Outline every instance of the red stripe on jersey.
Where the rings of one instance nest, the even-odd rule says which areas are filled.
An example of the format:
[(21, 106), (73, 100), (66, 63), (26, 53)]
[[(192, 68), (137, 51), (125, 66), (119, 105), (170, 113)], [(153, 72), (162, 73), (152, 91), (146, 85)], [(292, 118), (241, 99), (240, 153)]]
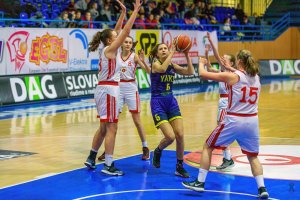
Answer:
[(210, 146), (213, 147), (214, 147), (217, 140), (219, 136), (225, 125), (226, 124), (221, 124), (220, 128), (219, 129), (215, 135), (212, 141)]
[(102, 58), (100, 58), (99, 65), (99, 72), (103, 71), (102, 70)]
[(243, 151), (241, 152), (249, 156), (257, 156), (258, 154), (259, 153), (249, 152), (245, 150), (241, 149)]
[(228, 115), (238, 116), (243, 117), (248, 117), (257, 116), (257, 113), (248, 114), (238, 113), (227, 112)]
[(229, 86), (228, 95), (229, 95), (228, 98), (228, 108), (230, 109), (232, 105), (232, 94), (233, 96), (232, 86)]
[(108, 59), (108, 75), (107, 79), (109, 79), (115, 74), (115, 70), (116, 66), (115, 59)]
[(110, 112), (111, 108), (109, 107), (111, 107), (110, 102), (110, 96), (111, 95), (107, 94), (107, 118), (109, 121), (110, 117)]
[(130, 52), (130, 53), (126, 59), (124, 60), (122, 56), (122, 53), (120, 53), (120, 56), (124, 63), (125, 62), (129, 59), (130, 55), (131, 57), (132, 52)]

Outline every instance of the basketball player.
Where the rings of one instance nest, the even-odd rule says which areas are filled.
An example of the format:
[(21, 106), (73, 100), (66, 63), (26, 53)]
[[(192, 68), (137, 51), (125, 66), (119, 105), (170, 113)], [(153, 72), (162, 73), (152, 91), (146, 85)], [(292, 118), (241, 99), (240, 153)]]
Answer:
[[(120, 66), (121, 71), (120, 80), (120, 93), (119, 112), (122, 112), (123, 105), (126, 103), (130, 112), (131, 112), (132, 118), (137, 129), (139, 135), (142, 142), (142, 160), (149, 160), (150, 158), (149, 149), (147, 144), (145, 132), (140, 118), (140, 100), (136, 80), (135, 81), (136, 75), (136, 68), (138, 63), (147, 73), (150, 73), (150, 67), (147, 65), (143, 65), (144, 61), (143, 51), (140, 50), (141, 60), (138, 55), (134, 53), (134, 47), (137, 43), (136, 41), (135, 45), (131, 36), (127, 36), (121, 48), (121, 52), (116, 59), (116, 64)], [(97, 160), (101, 160), (105, 158), (105, 152)]]
[(141, 5), (140, 0), (135, 1), (134, 9), (122, 32), (120, 31), (126, 12), (126, 7), (118, 0), (117, 0), (122, 9), (122, 12), (114, 30), (106, 29), (101, 32), (100, 31), (95, 34), (92, 41), (89, 44), (89, 51), (95, 51), (99, 48), (99, 44), (102, 43), (104, 47), (100, 51), (99, 71), (98, 80), (99, 80), (98, 85), (95, 90), (95, 98), (98, 115), (100, 116), (100, 126), (94, 137), (90, 154), (85, 163), (86, 166), (91, 169), (96, 169), (95, 161), (98, 150), (105, 137), (105, 162), (104, 167), (101, 171), (104, 173), (111, 175), (124, 175), (124, 172), (114, 167), (113, 158), (118, 119), (118, 110), (120, 71), (120, 68), (116, 64), (116, 60), (118, 49), (129, 34)]
[(150, 73), (151, 81), (151, 100), (150, 102), (152, 114), (154, 120), (155, 126), (161, 130), (164, 136), (155, 150), (154, 150), (152, 163), (155, 168), (160, 168), (160, 161), (163, 149), (169, 146), (176, 138), (176, 151), (177, 161), (175, 175), (187, 178), (189, 177), (189, 173), (183, 168), (184, 144), (184, 137), (183, 122), (180, 110), (177, 101), (172, 92), (174, 78), (176, 73), (183, 75), (194, 75), (194, 69), (190, 58), (187, 51), (184, 53), (187, 61), (187, 67), (183, 67), (171, 62), (171, 60), (175, 52), (175, 41), (174, 41), (170, 51), (166, 44), (162, 43), (157, 45), (151, 50), (150, 54), (151, 74)]
[[(221, 71), (229, 71), (233, 72), (236, 70), (235, 65), (235, 57), (230, 54), (226, 54), (222, 57), (227, 61), (231, 63), (229, 68), (225, 68), (221, 63), (221, 58), (212, 40), (209, 32), (207, 32), (207, 36), (208, 40), (209, 41), (213, 51), (214, 55), (218, 62), (220, 67), (220, 71), (213, 68), (211, 66), (208, 56), (208, 48), (205, 49), (205, 54), (207, 61), (206, 68), (207, 66), (207, 71), (217, 73)], [(219, 125), (223, 120), (226, 114), (226, 109), (228, 105), (228, 91), (226, 87), (226, 83), (222, 82), (219, 82), (219, 92), (220, 96), (218, 106), (217, 124)], [(229, 170), (235, 166), (234, 162), (232, 159), (231, 153), (229, 147), (224, 150), (223, 151), (223, 161), (221, 165), (216, 167), (217, 170), (225, 171)]]
[[(261, 86), (259, 76), (257, 75), (259, 71), (259, 67), (252, 56), (251, 52), (247, 50), (240, 50), (237, 55), (237, 64), (238, 70), (232, 73), (228, 72), (212, 73), (205, 70), (203, 65), (207, 63), (206, 59), (199, 57), (199, 75), (203, 78), (226, 83), (229, 85), (229, 104), (227, 109), (227, 113), (223, 122), (217, 126), (215, 130), (211, 134), (204, 145), (201, 159), (198, 177), (195, 181), (187, 182), (182, 183), (184, 187), (197, 191), (204, 191), (204, 184), (210, 165), (213, 148), (225, 148), (236, 140), (240, 146), (243, 153), (246, 154), (250, 164), (253, 176), (255, 177), (258, 188), (258, 196), (263, 199), (267, 199), (269, 195), (264, 184), (263, 169), (257, 156), (259, 152), (259, 132), (257, 110), (258, 112), (258, 102)], [(224, 62), (223, 65), (230, 65), (228, 62)]]

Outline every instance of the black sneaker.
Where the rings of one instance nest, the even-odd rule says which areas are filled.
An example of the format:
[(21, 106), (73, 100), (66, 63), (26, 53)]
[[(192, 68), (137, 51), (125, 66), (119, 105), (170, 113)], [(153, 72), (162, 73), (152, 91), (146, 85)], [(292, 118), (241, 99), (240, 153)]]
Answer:
[(85, 163), (84, 164), (90, 169), (96, 169), (95, 160), (94, 160), (89, 157), (88, 157)]
[(235, 165), (233, 160), (232, 159), (228, 160), (224, 158), (223, 159), (223, 163), (219, 166), (216, 167), (217, 171), (218, 170), (224, 171), (232, 169)]
[(184, 169), (182, 164), (176, 164), (176, 168), (175, 175), (185, 178), (189, 178), (190, 176), (188, 172)]
[(143, 153), (142, 156), (142, 160), (149, 160), (150, 159), (149, 148), (147, 147), (143, 147), (142, 149)]
[(266, 189), (266, 187), (260, 187), (258, 190), (258, 197), (262, 199), (268, 199), (269, 197), (269, 195)]
[(161, 154), (163, 153), (156, 151), (158, 150), (154, 150), (153, 152), (152, 165), (157, 168), (160, 168), (160, 162)]
[(123, 176), (124, 174), (124, 172), (114, 167), (114, 163), (112, 163), (111, 166), (107, 166), (105, 163), (103, 169), (102, 168), (101, 172), (109, 175), (118, 176)]
[(195, 191), (202, 192), (204, 191), (204, 182), (200, 182), (196, 179), (195, 181), (187, 182), (182, 182), (182, 184), (184, 187)]

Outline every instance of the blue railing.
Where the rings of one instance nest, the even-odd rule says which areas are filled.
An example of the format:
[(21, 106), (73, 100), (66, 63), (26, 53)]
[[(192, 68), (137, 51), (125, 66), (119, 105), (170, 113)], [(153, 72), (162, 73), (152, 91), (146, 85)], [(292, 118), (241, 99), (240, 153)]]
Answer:
[[(179, 23), (163, 23), (159, 25), (158, 29), (162, 29), (165, 30), (169, 29), (182, 30), (193, 30), (208, 31), (212, 31), (216, 30), (218, 34), (218, 39), (222, 41), (242, 41), (265, 40), (273, 40), (277, 38), (281, 34), (291, 25), (291, 14), (287, 13), (274, 23), (270, 25), (231, 25), (231, 31), (229, 32), (222, 31), (222, 24), (209, 24), (191, 25)], [(0, 27), (6, 27), (4, 26), (15, 27), (44, 27), (54, 23), (60, 24), (61, 23), (66, 23), (66, 21), (58, 20), (34, 19), (14, 19), (0, 18)], [(79, 23), (84, 23), (89, 28), (93, 23), (93, 28), (113, 28), (116, 22), (106, 22), (92, 21), (94, 22), (86, 21), (82, 21)], [(135, 23), (137, 27), (142, 24)], [(146, 26), (151, 24), (144, 23)]]

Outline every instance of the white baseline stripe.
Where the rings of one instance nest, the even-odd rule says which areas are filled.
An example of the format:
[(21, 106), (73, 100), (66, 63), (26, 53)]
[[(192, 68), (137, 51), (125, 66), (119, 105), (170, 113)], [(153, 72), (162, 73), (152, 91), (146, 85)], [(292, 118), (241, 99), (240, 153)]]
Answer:
[[(100, 194), (92, 195), (84, 197), (82, 197), (74, 199), (75, 200), (81, 200), (95, 197), (111, 195), (127, 193), (143, 192), (147, 192), (164, 191), (190, 191), (192, 190), (184, 189), (149, 189), (145, 190), (133, 190), (125, 191), (113, 192)], [(205, 192), (220, 193), (228, 194), (232, 194), (246, 196), (256, 197), (257, 199), (257, 195), (254, 195), (245, 193), (231, 192), (227, 191), (209, 190), (205, 190)], [(269, 200), (279, 200), (274, 198), (273, 198), (269, 198)]]

